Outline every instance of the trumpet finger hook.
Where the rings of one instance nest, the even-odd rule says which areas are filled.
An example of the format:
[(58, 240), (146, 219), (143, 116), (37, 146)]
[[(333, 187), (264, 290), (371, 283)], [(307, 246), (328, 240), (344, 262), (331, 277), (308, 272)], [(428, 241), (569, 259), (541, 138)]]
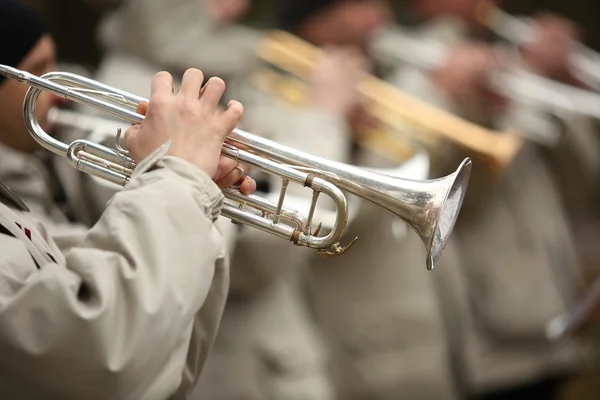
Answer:
[(338, 243), (337, 243), (333, 245), (328, 249), (324, 250), (320, 250), (319, 249), (318, 254), (323, 256), (330, 257), (337, 256), (343, 254), (351, 248), (355, 243), (358, 239), (358, 237), (355, 237), (348, 245), (344, 246), (342, 246)]

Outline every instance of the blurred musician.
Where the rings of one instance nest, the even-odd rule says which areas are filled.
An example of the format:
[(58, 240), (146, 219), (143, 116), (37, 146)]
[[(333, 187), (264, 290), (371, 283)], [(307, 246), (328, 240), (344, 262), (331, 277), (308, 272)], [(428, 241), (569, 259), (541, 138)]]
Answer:
[[(567, 309), (581, 295), (582, 283), (569, 213), (563, 200), (569, 198), (568, 190), (552, 173), (546, 150), (529, 142), (504, 176), (494, 178), (475, 167), (469, 191), (454, 234), (459, 244), (461, 263), (455, 267), (437, 271), (446, 294), (445, 313), (453, 317), (449, 320), (461, 386), (468, 397), (486, 399), (557, 398), (561, 385), (581, 368), (582, 348), (575, 342), (550, 343), (544, 335), (547, 322)], [(598, 138), (589, 121), (572, 115), (563, 116), (560, 124), (554, 117), (498, 97), (486, 84), (487, 73), (500, 65), (492, 47), (483, 40), (488, 35), (474, 15), (479, 0), (415, 0), (410, 3), (422, 24), (410, 33), (427, 40), (434, 39), (449, 46), (448, 58), (441, 67), (426, 71), (407, 66), (401, 87), (469, 118), (500, 129), (511, 128), (534, 131), (556, 129), (564, 136), (553, 152), (584, 148)], [(541, 19), (539, 37), (523, 53), (524, 68), (555, 79), (563, 79), (567, 43), (572, 40), (573, 32), (568, 26), (554, 20)], [(581, 175), (588, 183), (597, 175), (598, 155), (587, 151), (588, 164), (580, 170), (571, 165), (559, 164), (574, 183)], [(585, 193), (586, 187), (574, 188), (576, 194)], [(568, 146), (568, 142), (579, 142), (579, 146)]]
[[(451, 46), (446, 67), (423, 74), (415, 72), (404, 80), (423, 89), (423, 76), (442, 92), (443, 96), (432, 94), (429, 98), (450, 99), (445, 105), (482, 122), (496, 120), (498, 124), (516, 126), (527, 137), (560, 137), (554, 148), (543, 153), (551, 161), (547, 164), (561, 188), (560, 193), (576, 230), (590, 230), (585, 221), (590, 218), (590, 213), (597, 215), (600, 196), (600, 144), (595, 123), (588, 118), (556, 109), (552, 114), (521, 103), (509, 106), (490, 90), (486, 83), (486, 75), (490, 68), (500, 66), (498, 54), (479, 41), (504, 43), (495, 40), (494, 35), (482, 25), (476, 11), (486, 4), (495, 2), (484, 0), (452, 0), (445, 2), (434, 0), (415, 0), (410, 3), (415, 16), (422, 24), (413, 32), (427, 39), (433, 39)], [(534, 39), (520, 48), (520, 61), (510, 60), (510, 65), (567, 84), (581, 86), (568, 68), (569, 55), (579, 34), (573, 23), (553, 14), (542, 12), (534, 17), (535, 31)], [(398, 31), (389, 30), (381, 35), (384, 49), (394, 48), (394, 38)], [(468, 40), (478, 44), (464, 46), (464, 39)]]
[[(216, 225), (226, 238), (232, 261), (231, 287), (218, 338), (204, 371), (204, 375), (191, 398), (231, 399), (240, 397), (262, 399), (266, 396), (278, 399), (302, 397), (318, 400), (332, 399), (332, 389), (326, 377), (322, 345), (309, 320), (298, 288), (291, 277), (298, 273), (292, 266), (301, 264), (295, 260), (313, 252), (306, 249), (291, 248), (270, 235), (230, 223), (226, 218), (220, 218)], [(247, 13), (251, 4), (249, 0), (123, 0), (119, 8), (109, 15), (100, 27), (99, 37), (107, 52), (94, 79), (142, 96), (148, 96), (148, 83), (157, 71), (164, 69), (174, 73), (190, 66), (201, 68), (208, 75), (223, 76), (230, 92), (232, 79), (241, 75), (253, 62), (261, 32), (239, 24), (240, 19)], [(118, 188), (99, 184), (95, 189), (101, 199), (98, 203), (100, 210)], [(253, 247), (263, 245), (262, 250)]]
[(101, 44), (106, 50), (105, 55), (100, 65), (97, 78), (103, 81), (108, 80), (110, 85), (145, 96), (140, 90), (147, 90), (147, 82), (157, 70), (165, 69), (169, 71), (179, 72), (191, 66), (202, 68), (208, 76), (219, 75), (228, 82), (243, 71), (253, 60), (256, 46), (261, 36), (261, 32), (237, 23), (249, 10), (251, 0), (122, 0), (120, 6), (100, 23), (98, 35)]
[[(243, 70), (253, 56), (254, 47), (261, 35), (258, 31), (239, 25), (235, 23), (246, 14), (250, 4), (250, 0), (225, 0), (221, 1), (207, 0), (120, 0), (117, 7), (104, 17), (98, 25), (98, 39), (105, 52), (93, 78), (110, 86), (148, 98), (151, 80), (157, 71), (166, 70), (176, 77), (189, 67), (201, 68), (208, 76), (219, 76), (228, 82)], [(90, 213), (94, 217), (103, 211), (106, 203), (120, 187), (86, 175), (81, 184), (93, 194), (93, 198), (89, 199)], [(237, 227), (220, 217), (218, 224), (227, 239), (229, 249), (233, 249)], [(115, 125), (109, 132), (106, 127), (94, 133), (110, 135), (111, 145), (114, 132), (119, 125)], [(78, 111), (100, 115), (97, 111), (75, 106)], [(181, 84), (180, 79), (175, 79), (176, 88)]]
[[(423, 268), (424, 252), (422, 243), (416, 234), (405, 226), (394, 225), (386, 213), (365, 204), (349, 227), (348, 236), (360, 238), (346, 255), (333, 258), (306, 256), (293, 260), (301, 267), (310, 267), (308, 301), (315, 314), (331, 355), (331, 371), (339, 399), (396, 399), (400, 396), (423, 399), (454, 399), (454, 389), (448, 361), (443, 323), (431, 275)], [(358, 129), (375, 123), (362, 107), (362, 99), (356, 88), (363, 74), (378, 69), (377, 62), (369, 57), (368, 40), (377, 29), (391, 20), (392, 14), (387, 1), (332, 1), (282, 1), (278, 10), (278, 26), (326, 50), (316, 64), (308, 81), (305, 102), (290, 105), (280, 94), (257, 90), (252, 74), (236, 85), (235, 97), (243, 99), (245, 106), (244, 122), (252, 129), (281, 143), (331, 159), (377, 168), (397, 168), (397, 161), (388, 159), (377, 153), (353, 145)], [(292, 266), (286, 258), (269, 253), (259, 256), (253, 245), (247, 251), (256, 255), (244, 258), (267, 267), (275, 274)], [(281, 365), (281, 373), (291, 373), (302, 364), (311, 366), (302, 359)], [(452, 249), (448, 248), (440, 264), (440, 269), (452, 256)], [(288, 192), (302, 197), (302, 188), (288, 187)], [(273, 179), (270, 190), (277, 192), (281, 184)], [(381, 77), (392, 77), (394, 73), (381, 71)], [(294, 285), (299, 285), (304, 281), (296, 275)]]

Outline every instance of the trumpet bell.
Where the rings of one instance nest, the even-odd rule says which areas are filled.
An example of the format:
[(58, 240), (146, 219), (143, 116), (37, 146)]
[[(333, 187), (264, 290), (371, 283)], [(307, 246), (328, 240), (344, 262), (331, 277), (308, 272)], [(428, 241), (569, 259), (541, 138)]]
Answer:
[(372, 186), (373, 196), (373, 201), (404, 220), (417, 232), (424, 244), (427, 252), (426, 264), (428, 270), (433, 270), (437, 262), (441, 256), (456, 222), (463, 202), (471, 171), (472, 161), (468, 158), (463, 161), (455, 172), (443, 178), (424, 181), (413, 181), (397, 178), (390, 178), (389, 182), (381, 182)]
[[(432, 181), (428, 184), (432, 185), (431, 191), (434, 195), (434, 205), (431, 213), (423, 212), (426, 214), (424, 227), (432, 227), (429, 231), (425, 229), (420, 230), (416, 228), (422, 239), (426, 243), (426, 247), (428, 251), (427, 258), (427, 268), (431, 270), (434, 266), (441, 256), (443, 251), (452, 232), (464, 200), (472, 166), (471, 159), (464, 160), (456, 171), (448, 177)], [(440, 196), (436, 196), (439, 192)]]
[(230, 142), (243, 146), (249, 151), (256, 151), (274, 161), (286, 164), (292, 164), (300, 171), (307, 172), (330, 183), (343, 190), (373, 203), (399, 217), (411, 226), (418, 234), (424, 243), (427, 253), (426, 265), (428, 270), (432, 270), (441, 255), (460, 212), (470, 177), (472, 162), (470, 158), (465, 158), (454, 173), (442, 178), (422, 181), (395, 177), (304, 153), (294, 149), (285, 148), (267, 139), (236, 129), (229, 137)]

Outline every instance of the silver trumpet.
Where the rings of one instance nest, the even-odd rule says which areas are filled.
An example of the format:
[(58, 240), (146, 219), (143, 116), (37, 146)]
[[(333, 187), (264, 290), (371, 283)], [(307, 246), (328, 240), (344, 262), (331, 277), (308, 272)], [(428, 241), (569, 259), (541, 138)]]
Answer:
[[(86, 140), (99, 144), (106, 145), (111, 143), (115, 143), (115, 136), (114, 131), (123, 123), (117, 119), (114, 119), (85, 114), (81, 112), (64, 108), (54, 107), (48, 111), (48, 123), (55, 128), (74, 129), (79, 132), (84, 132)], [(327, 207), (317, 207), (313, 219), (320, 221), (322, 230), (328, 231), (333, 227), (333, 223), (337, 218), (337, 212)], [(355, 219), (360, 208), (360, 200), (358, 197), (354, 199), (348, 199), (348, 205), (349, 211), (346, 224), (350, 225)], [(306, 204), (306, 198), (298, 196), (293, 196), (287, 193), (285, 201), (288, 205), (292, 204), (296, 207), (304, 207)], [(263, 199), (269, 199), (276, 202), (281, 194), (278, 189), (271, 192), (256, 192)], [(397, 169), (369, 169), (373, 172), (382, 173), (395, 176), (404, 171), (404, 164)], [(102, 186), (105, 183), (111, 186), (114, 184), (100, 178), (92, 177), (95, 183)], [(422, 165), (424, 154), (421, 154), (420, 160)], [(350, 200), (358, 200), (355, 204)], [(412, 165), (413, 171), (415, 159)], [(104, 197), (106, 192), (100, 197)], [(426, 169), (421, 167), (420, 170)]]
[[(531, 19), (515, 17), (509, 14), (492, 4), (485, 4), (478, 10), (479, 18), (485, 26), (492, 30), (493, 32), (516, 45), (522, 45), (534, 40), (535, 28)], [(600, 90), (600, 54), (580, 43), (576, 43), (570, 56), (571, 71), (575, 77), (595, 90)]]
[(116, 119), (111, 119), (93, 116), (66, 109), (62, 109), (57, 107), (52, 107), (48, 113), (48, 121), (53, 125), (69, 128), (75, 128), (89, 133), (98, 130), (113, 130), (122, 122)]
[[(346, 246), (340, 244), (348, 219), (347, 201), (342, 189), (372, 202), (401, 218), (419, 234), (427, 251), (426, 266), (431, 271), (441, 255), (456, 221), (466, 192), (472, 164), (469, 158), (464, 159), (455, 172), (443, 178), (424, 181), (408, 180), (372, 172), (307, 154), (236, 128), (228, 137), (222, 149), (222, 155), (281, 177), (282, 183), (279, 201), (275, 204), (254, 195), (244, 195), (232, 188), (223, 190), (224, 196), (239, 205), (224, 204), (221, 214), (236, 223), (241, 223), (288, 240), (296, 245), (317, 249), (321, 255), (335, 255), (344, 253), (355, 241)], [(55, 154), (66, 157), (71, 166), (81, 171), (123, 186), (127, 184), (135, 168), (135, 162), (119, 144), (120, 130), (116, 134), (116, 150), (80, 138), (67, 145), (53, 138), (42, 129), (36, 117), (36, 105), (39, 95), (45, 91), (60, 97), (101, 110), (130, 123), (141, 123), (145, 117), (135, 112), (138, 104), (145, 99), (75, 74), (54, 71), (39, 77), (5, 65), (0, 65), (0, 75), (30, 86), (23, 105), (24, 121), (33, 138), (42, 146)], [(337, 218), (327, 236), (318, 237), (319, 228), (313, 233), (312, 220), (319, 193), (329, 196), (337, 207)], [(286, 189), (290, 181), (308, 187), (313, 191), (312, 202), (306, 219), (296, 211), (283, 208)]]
[[(595, 119), (600, 121), (600, 95), (594, 92), (581, 89), (554, 81), (526, 71), (521, 68), (508, 65), (509, 69), (501, 68), (491, 71), (487, 77), (487, 82), (491, 90), (523, 106), (552, 114), (560, 118), (566, 114), (580, 115)], [(394, 34), (394, 41), (382, 41), (373, 44), (375, 50), (382, 58), (386, 57), (428, 71), (442, 67), (446, 61), (448, 50), (446, 45), (436, 40), (430, 39), (417, 38), (402, 29), (396, 28)], [(546, 146), (554, 146), (560, 138), (558, 135), (547, 136), (539, 132), (534, 136), (526, 137), (530, 140)], [(508, 59), (508, 54), (502, 54), (499, 51), (498, 56), (506, 56), (504, 60)]]

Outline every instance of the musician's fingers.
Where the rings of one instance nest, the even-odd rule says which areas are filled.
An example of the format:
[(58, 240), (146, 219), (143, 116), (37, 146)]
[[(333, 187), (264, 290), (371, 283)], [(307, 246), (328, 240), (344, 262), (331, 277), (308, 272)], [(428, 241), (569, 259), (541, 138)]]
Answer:
[(220, 178), (215, 181), (220, 188), (224, 188), (232, 186), (237, 186), (242, 184), (247, 178), (247, 174), (250, 169), (248, 165), (238, 164), (230, 171)]
[(354, 75), (358, 75), (363, 72), (369, 70), (371, 66), (369, 61), (357, 48), (353, 47), (345, 47), (342, 51), (340, 55), (340, 62), (344, 64), (345, 68)]
[(580, 40), (580, 31), (576, 24), (572, 21), (561, 17), (551, 13), (542, 13), (537, 16), (535, 20), (538, 28), (538, 35), (541, 34), (547, 35), (549, 39), (560, 40)]
[(200, 95), (201, 90), (204, 79), (204, 74), (199, 70), (194, 68), (190, 68), (185, 71), (182, 78), (182, 82), (178, 92), (177, 93), (189, 98), (198, 99)]
[(245, 164), (241, 164), (237, 161), (229, 158), (225, 156), (221, 155), (219, 162), (217, 171), (213, 177), (215, 181), (222, 179), (226, 176), (232, 172), (237, 168), (241, 168), (240, 172), (242, 175), (249, 172), (251, 168), (250, 166)]
[(254, 193), (256, 190), (256, 183), (254, 179), (248, 176), (242, 183), (240, 186), (239, 190), (244, 194), (248, 195)]
[(138, 114), (145, 115), (147, 111), (149, 103), (147, 101), (143, 100), (138, 105), (136, 109), (136, 111)]
[(339, 51), (338, 48), (329, 44), (325, 44), (327, 45), (324, 45), (322, 56), (329, 57), (335, 56)]
[(170, 73), (163, 71), (156, 73), (152, 81), (151, 90), (151, 98), (156, 95), (166, 95), (173, 94), (174, 83), (173, 78)]
[(355, 62), (355, 64), (358, 70), (363, 71), (367, 71), (371, 69), (372, 68), (372, 64), (370, 60), (369, 60), (365, 57), (361, 55), (359, 55)]
[(236, 168), (239, 163), (236, 161), (222, 155), (221, 154), (217, 170), (213, 178), (215, 182), (221, 179), (227, 175)]
[(243, 105), (239, 102), (235, 100), (231, 100), (228, 105), (227, 109), (222, 113), (220, 117), (228, 134), (236, 128), (239, 124), (242, 118), (244, 110)]
[(216, 112), (217, 108), (222, 97), (225, 91), (225, 82), (221, 78), (215, 77), (211, 77), (208, 81), (203, 89), (203, 93), (201, 97), (200, 96), (201, 103), (204, 109), (209, 112)]
[[(136, 109), (136, 113), (145, 116), (147, 112), (148, 106), (149, 103), (147, 101), (143, 101), (139, 103)], [(132, 125), (137, 125), (137, 123), (132, 123)]]
[(357, 60), (365, 58), (362, 53), (359, 49), (353, 46), (348, 46), (343, 48), (342, 56), (346, 59), (349, 60)]

